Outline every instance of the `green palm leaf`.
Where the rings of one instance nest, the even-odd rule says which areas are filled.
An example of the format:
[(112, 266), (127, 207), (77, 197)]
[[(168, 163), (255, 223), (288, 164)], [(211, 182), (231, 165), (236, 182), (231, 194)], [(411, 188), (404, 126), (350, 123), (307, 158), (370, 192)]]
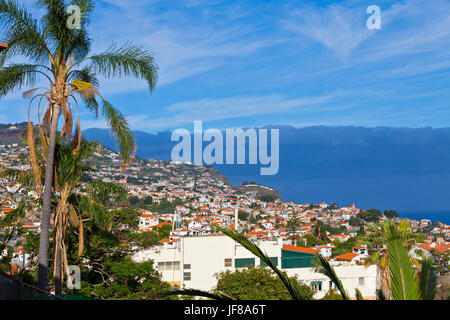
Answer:
[(12, 64), (0, 70), (0, 97), (3, 97), (10, 93), (20, 90), (24, 86), (33, 86), (36, 82), (37, 79), (36, 74), (38, 71), (39, 65), (21, 64)]
[(263, 261), (267, 266), (273, 270), (283, 283), (293, 299), (296, 300), (307, 300), (307, 297), (302, 294), (297, 283), (289, 278), (286, 273), (279, 270), (271, 259), (254, 243), (250, 240), (241, 235), (238, 234), (229, 228), (222, 226), (215, 226), (215, 228), (236, 241), (252, 253)]
[(334, 269), (326, 259), (319, 254), (318, 253), (313, 260), (313, 264), (316, 268), (315, 271), (323, 274), (327, 276), (335, 285), (340, 292), (343, 299), (344, 300), (349, 300), (349, 297), (341, 281), (336, 274)]
[(7, 31), (5, 37), (2, 41), (8, 43), (9, 47), (6, 51), (2, 53), (2, 61), (7, 56), (21, 55), (37, 61), (45, 61), (48, 57), (49, 50), (43, 34), (37, 24), (37, 20), (32, 18), (31, 14), (25, 10), (23, 6), (19, 6), (18, 1), (6, 0), (0, 0), (0, 25), (3, 25)]
[(171, 291), (166, 295), (181, 295), (198, 297), (202, 297), (216, 300), (225, 301), (229, 301), (238, 300), (224, 293), (211, 293), (207, 291), (198, 290), (194, 289), (184, 289), (182, 290), (175, 290)]
[(407, 251), (399, 237), (391, 237), (387, 244), (390, 262), (389, 261), (389, 266), (391, 274), (392, 298), (394, 300), (421, 300), (417, 278)]
[(134, 152), (136, 146), (134, 136), (130, 128), (127, 120), (123, 114), (118, 110), (113, 107), (107, 100), (103, 100), (102, 109), (103, 115), (116, 138), (122, 159), (123, 166), (129, 162), (131, 154)]
[(128, 43), (127, 43), (118, 49), (114, 44), (104, 53), (87, 58), (91, 61), (90, 68), (107, 77), (122, 76), (146, 80), (151, 91), (154, 89), (157, 81), (157, 67), (154, 63), (153, 55), (148, 51)]
[(432, 263), (432, 258), (426, 258), (421, 261), (421, 269), (419, 281), (419, 286), (421, 295), (424, 300), (434, 300), (436, 292), (436, 276), (433, 270)]
[(355, 291), (355, 295), (357, 300), (364, 300), (364, 298), (362, 294), (358, 288), (356, 288)]

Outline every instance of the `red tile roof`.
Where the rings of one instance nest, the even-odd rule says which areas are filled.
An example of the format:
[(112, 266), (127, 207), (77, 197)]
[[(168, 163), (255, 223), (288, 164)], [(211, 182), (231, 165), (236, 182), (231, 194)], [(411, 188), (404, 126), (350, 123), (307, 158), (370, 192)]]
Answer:
[(7, 44), (0, 43), (0, 52), (9, 47), (8, 46)]
[(351, 260), (360, 254), (354, 253), (346, 253), (335, 257), (335, 259), (344, 260)]
[(440, 253), (444, 253), (450, 250), (450, 247), (449, 246), (444, 244), (445, 245), (440, 245), (435, 247), (434, 250)]
[(432, 249), (429, 245), (423, 244), (418, 244), (419, 247), (427, 251), (431, 252), (432, 250)]

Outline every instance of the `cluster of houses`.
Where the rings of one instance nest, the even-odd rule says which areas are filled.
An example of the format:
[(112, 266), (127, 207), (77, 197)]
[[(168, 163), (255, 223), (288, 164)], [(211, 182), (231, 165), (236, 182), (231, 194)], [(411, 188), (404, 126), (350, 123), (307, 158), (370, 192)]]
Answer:
[[(246, 237), (266, 247), (283, 269), (309, 280), (309, 284), (317, 287), (319, 296), (324, 294), (326, 280), (313, 273), (308, 261), (312, 255), (320, 254), (330, 260), (348, 279), (348, 285), (359, 289), (368, 297), (374, 297), (378, 271), (359, 268), (374, 248), (361, 245), (353, 247), (351, 251), (336, 256), (332, 256), (335, 241), (343, 242), (357, 235), (361, 228), (350, 225), (350, 220), (361, 211), (354, 205), (340, 208), (324, 203), (314, 205), (280, 201), (266, 202), (258, 199), (253, 192), (241, 192), (235, 189), (218, 173), (206, 167), (172, 162), (138, 159), (128, 167), (125, 173), (121, 172), (119, 155), (106, 149), (101, 153), (96, 153), (90, 163), (96, 169), (89, 173), (92, 179), (121, 183), (126, 188), (129, 196), (144, 200), (151, 197), (153, 204), (178, 200), (173, 213), (163, 214), (150, 211), (141, 206), (137, 233), (151, 232), (168, 224), (172, 230), (169, 237), (161, 241), (161, 245), (153, 251), (137, 253), (136, 260), (153, 259), (163, 276), (163, 280), (179, 285), (187, 285), (193, 288), (210, 289), (214, 284), (213, 274), (225, 270), (232, 270), (248, 265), (259, 265), (243, 249), (236, 250), (234, 242), (230, 242), (215, 234), (214, 225), (226, 225), (233, 229), (242, 231)], [(416, 245), (411, 251), (411, 255), (424, 256), (431, 255), (446, 259), (450, 248), (450, 226), (440, 223), (430, 233), (425, 243)], [(6, 179), (0, 180), (0, 217), (8, 215), (24, 197), (36, 197), (37, 195)], [(299, 246), (296, 239), (313, 233), (318, 221), (343, 231), (339, 234), (327, 234), (332, 243), (313, 247)], [(29, 165), (23, 161), (19, 154), (27, 154), (26, 147), (19, 145), (0, 146), (0, 165), (4, 168), (29, 169)], [(31, 230), (39, 231), (39, 219), (34, 212), (28, 212), (23, 226)], [(13, 266), (24, 267), (28, 262), (26, 254), (20, 246), (14, 253)], [(410, 221), (415, 231), (430, 224), (429, 220)], [(207, 262), (216, 252), (218, 247), (223, 247), (222, 255), (214, 262)], [(298, 227), (294, 232), (289, 227), (289, 221), (294, 215), (298, 221)], [(197, 249), (204, 254), (196, 260)], [(200, 274), (211, 275), (202, 280)]]

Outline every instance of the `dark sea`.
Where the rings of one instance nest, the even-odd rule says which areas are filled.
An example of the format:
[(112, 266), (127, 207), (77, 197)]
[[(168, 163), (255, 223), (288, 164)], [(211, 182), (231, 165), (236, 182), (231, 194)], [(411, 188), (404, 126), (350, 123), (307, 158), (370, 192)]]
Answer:
[(439, 212), (399, 212), (399, 216), (402, 218), (406, 218), (418, 220), (425, 219), (431, 220), (433, 222), (440, 222), (445, 224), (450, 225), (450, 211), (441, 211)]

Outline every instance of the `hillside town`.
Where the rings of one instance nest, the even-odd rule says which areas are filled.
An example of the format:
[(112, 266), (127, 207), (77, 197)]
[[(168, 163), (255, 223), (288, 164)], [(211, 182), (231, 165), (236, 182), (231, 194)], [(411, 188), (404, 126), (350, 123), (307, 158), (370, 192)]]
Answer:
[[(332, 286), (323, 275), (319, 277), (306, 258), (319, 254), (329, 260), (351, 289), (359, 288), (365, 298), (375, 299), (380, 280), (375, 262), (369, 263), (371, 256), (386, 249), (382, 242), (372, 241), (370, 236), (381, 230), (378, 224), (389, 217), (375, 209), (363, 210), (354, 205), (339, 207), (335, 204), (320, 203), (316, 204), (284, 202), (280, 199), (268, 199), (259, 195), (257, 191), (233, 188), (229, 182), (214, 169), (202, 166), (164, 161), (135, 159), (125, 172), (121, 171), (119, 154), (103, 148), (87, 162), (94, 170), (88, 172), (87, 180), (99, 180), (120, 184), (128, 192), (129, 206), (140, 212), (135, 233), (142, 234), (151, 233), (164, 226), (170, 228), (168, 236), (160, 240), (158, 246), (136, 251), (132, 258), (136, 261), (152, 260), (164, 280), (175, 286), (212, 290), (215, 284), (214, 274), (224, 270), (235, 270), (249, 265), (256, 266), (261, 264), (241, 248), (236, 248), (234, 241), (219, 235), (214, 226), (219, 225), (228, 227), (239, 232), (265, 249), (287, 273), (297, 276), (305, 283), (315, 288), (317, 298), (322, 298)], [(412, 233), (422, 235), (409, 252), (416, 259), (432, 257), (443, 276), (448, 272), (450, 245), (450, 226), (424, 219), (418, 221), (394, 217), (389, 218), (409, 222)], [(5, 219), (24, 199), (36, 199), (39, 195), (19, 184), (0, 177), (0, 216)], [(29, 170), (28, 149), (24, 144), (0, 145), (0, 167), (18, 170)], [(12, 236), (7, 245), (14, 249), (10, 273), (13, 274), (32, 265), (30, 257), (21, 244), (23, 236)], [(40, 232), (39, 210), (29, 210), (23, 222), (23, 227), (30, 232)], [(163, 203), (171, 203), (173, 210), (163, 212), (152, 209)], [(217, 255), (215, 262), (205, 260), (205, 255), (211, 257)], [(77, 189), (82, 190), (85, 182), (81, 181)], [(271, 188), (260, 187), (266, 191)]]

